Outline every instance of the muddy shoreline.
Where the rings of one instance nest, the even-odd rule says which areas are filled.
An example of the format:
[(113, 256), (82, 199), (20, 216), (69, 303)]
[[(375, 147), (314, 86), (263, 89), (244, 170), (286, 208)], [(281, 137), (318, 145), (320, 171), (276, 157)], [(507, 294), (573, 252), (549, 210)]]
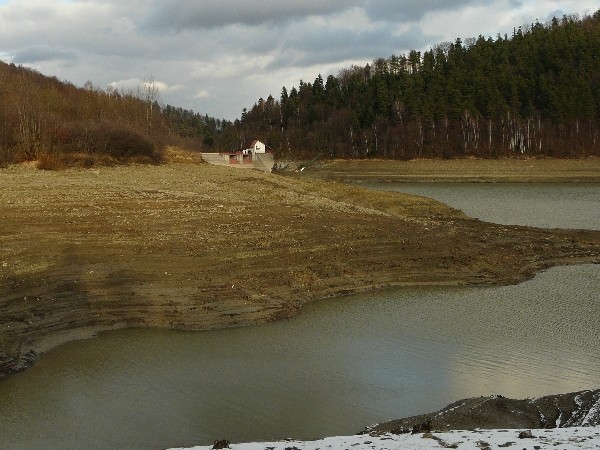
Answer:
[[(132, 166), (55, 172), (39, 171), (27, 164), (0, 169), (0, 370), (0, 376), (17, 373), (32, 365), (41, 353), (66, 341), (92, 336), (99, 331), (128, 327), (158, 327), (196, 330), (248, 325), (291, 317), (308, 301), (385, 287), (415, 284), (457, 285), (507, 284), (520, 282), (553, 265), (600, 263), (600, 232), (581, 230), (552, 230), (487, 224), (432, 200), (395, 193), (372, 192), (344, 184), (319, 180), (330, 178), (324, 170), (320, 176), (316, 167), (293, 177), (211, 166), (190, 158), (156, 166)], [(377, 166), (356, 166), (361, 173), (377, 171)], [(478, 173), (462, 166), (463, 176)], [(562, 161), (554, 164), (559, 174)], [(532, 181), (522, 174), (521, 181)]]
[(406, 161), (388, 160), (338, 160), (292, 161), (278, 164), (286, 168), (285, 172), (303, 177), (355, 183), (367, 182), (372, 183), (411, 183), (426, 182), (430, 183), (441, 182), (480, 183), (517, 183), (521, 182), (538, 183), (600, 183), (600, 157), (577, 159), (528, 158), (516, 159), (477, 159), (473, 158), (442, 160), (420, 159)]

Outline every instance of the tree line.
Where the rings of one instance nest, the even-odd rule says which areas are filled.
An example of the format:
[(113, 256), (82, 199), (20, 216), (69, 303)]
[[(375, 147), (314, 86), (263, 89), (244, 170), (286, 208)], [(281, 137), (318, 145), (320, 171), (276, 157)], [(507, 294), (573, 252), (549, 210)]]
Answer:
[(32, 69), (0, 61), (0, 165), (30, 160), (44, 161), (48, 164), (84, 165), (107, 164), (131, 161), (144, 162), (160, 162), (165, 145), (170, 144), (199, 149), (213, 144), (215, 136), (231, 123), (201, 115), (192, 111), (161, 104), (157, 84), (151, 79), (145, 81), (137, 90), (123, 91), (95, 88), (90, 81), (80, 88), (52, 77), (45, 76)]
[(260, 99), (248, 110), (244, 109), (241, 118), (217, 135), (217, 144), (225, 149), (235, 149), (254, 138), (261, 138), (282, 155), (294, 156), (379, 157), (405, 159), (419, 157), (502, 157), (519, 155), (565, 157), (600, 155), (600, 10), (591, 16), (567, 15), (544, 24), (538, 22), (515, 29), (511, 36), (480, 37), (439, 44), (424, 52), (413, 50), (406, 54), (376, 59), (370, 65), (349, 67), (324, 79), (319, 75), (312, 83), (301, 81), (298, 87), (282, 88), (279, 98)]

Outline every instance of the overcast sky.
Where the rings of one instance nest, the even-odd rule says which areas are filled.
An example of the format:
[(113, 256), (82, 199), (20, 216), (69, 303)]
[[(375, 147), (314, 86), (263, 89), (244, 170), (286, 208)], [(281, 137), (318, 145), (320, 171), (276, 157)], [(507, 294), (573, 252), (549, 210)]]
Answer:
[(81, 86), (88, 80), (103, 90), (109, 86), (136, 88), (146, 79), (154, 79), (161, 91), (161, 101), (212, 116), (232, 120), (239, 117), (243, 107), (250, 107), (261, 97), (265, 98), (270, 94), (278, 99), (282, 86), (297, 86), (300, 80), (312, 82), (320, 72), (325, 77), (353, 64), (364, 65), (376, 58), (405, 53), (412, 49), (426, 50), (437, 43), (463, 38), (511, 33), (513, 27), (538, 20), (544, 23), (553, 16), (560, 17), (564, 14), (593, 14), (600, 6), (596, 0), (209, 0), (0, 0), (0, 59), (33, 68), (41, 72)]

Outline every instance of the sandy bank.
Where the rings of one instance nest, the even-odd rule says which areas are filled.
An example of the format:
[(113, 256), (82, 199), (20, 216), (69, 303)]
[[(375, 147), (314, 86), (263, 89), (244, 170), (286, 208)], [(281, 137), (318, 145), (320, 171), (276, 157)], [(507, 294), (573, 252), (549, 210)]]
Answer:
[(535, 272), (555, 264), (600, 263), (600, 232), (547, 230), (486, 224), (432, 200), (395, 193), (371, 192), (347, 185), (211, 166), (189, 162), (154, 166), (136, 166), (50, 172), (34, 170), (31, 166), (13, 166), (0, 171), (0, 374), (16, 373), (32, 364), (40, 352), (60, 343), (101, 330), (125, 327), (159, 327), (198, 329), (247, 325), (288, 317), (297, 313), (302, 304), (313, 299), (401, 284), (483, 284), (514, 283), (532, 276)]

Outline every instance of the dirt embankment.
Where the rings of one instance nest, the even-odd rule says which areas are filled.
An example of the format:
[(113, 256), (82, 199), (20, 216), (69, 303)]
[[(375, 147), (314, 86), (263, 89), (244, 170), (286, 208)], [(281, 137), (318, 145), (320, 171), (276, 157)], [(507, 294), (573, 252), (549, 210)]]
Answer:
[(298, 173), (304, 177), (349, 182), (508, 182), (600, 182), (600, 157), (592, 157), (580, 159), (553, 159), (549, 158), (535, 159), (463, 159), (441, 160), (421, 159), (406, 161), (380, 160), (325, 160), (279, 163), (279, 167), (286, 167), (288, 173)]
[(393, 193), (374, 192), (336, 183), (300, 179), (186, 162), (154, 166), (137, 166), (51, 172), (36, 170), (29, 166), (11, 166), (0, 171), (0, 375), (15, 373), (33, 364), (38, 354), (57, 344), (102, 330), (124, 327), (164, 327), (186, 329), (204, 329), (252, 324), (291, 316), (308, 300), (387, 286), (416, 283), (435, 284), (515, 283), (550, 265), (600, 261), (600, 232), (552, 230), (485, 224), (429, 199)]
[(510, 399), (500, 396), (471, 398), (457, 401), (437, 412), (387, 422), (367, 428), (363, 433), (373, 433), (378, 434), (389, 433), (398, 434), (416, 432), (485, 429), (522, 428), (537, 429), (567, 427), (600, 426), (600, 389), (520, 400)]

